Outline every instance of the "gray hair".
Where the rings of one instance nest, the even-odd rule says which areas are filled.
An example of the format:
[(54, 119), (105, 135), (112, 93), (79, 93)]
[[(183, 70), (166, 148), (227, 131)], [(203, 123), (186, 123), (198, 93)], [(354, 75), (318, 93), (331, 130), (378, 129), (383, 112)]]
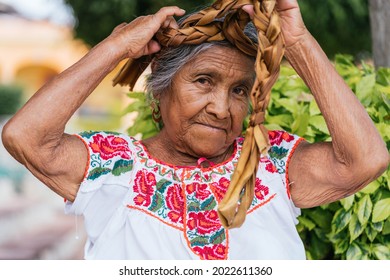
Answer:
[[(179, 72), (181, 68), (192, 60), (201, 53), (215, 46), (224, 46), (234, 48), (236, 47), (225, 39), (226, 40), (203, 43), (198, 45), (181, 45), (177, 47), (172, 47), (164, 48), (155, 58), (153, 62), (152, 73), (147, 77), (146, 84), (146, 91), (150, 101), (156, 94), (160, 94), (170, 89), (174, 76)], [(253, 42), (257, 44), (258, 43), (257, 32), (252, 22), (249, 22), (244, 30), (244, 34)]]

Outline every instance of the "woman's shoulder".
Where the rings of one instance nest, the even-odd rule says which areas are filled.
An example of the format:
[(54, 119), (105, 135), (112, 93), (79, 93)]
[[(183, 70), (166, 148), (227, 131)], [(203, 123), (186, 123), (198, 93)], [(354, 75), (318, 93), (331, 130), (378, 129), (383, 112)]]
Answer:
[(299, 143), (305, 139), (297, 135), (288, 132), (283, 130), (271, 130), (268, 132), (270, 144), (270, 148), (268, 152), (269, 158), (273, 163), (276, 167), (280, 173), (285, 173), (288, 167), (288, 163), (294, 152)]
[(88, 151), (89, 159), (86, 175), (87, 179), (94, 180), (103, 175), (110, 173), (117, 176), (132, 169), (135, 150), (136, 139), (125, 134), (121, 133), (105, 131), (85, 131), (87, 132), (82, 132), (76, 135), (83, 141)]

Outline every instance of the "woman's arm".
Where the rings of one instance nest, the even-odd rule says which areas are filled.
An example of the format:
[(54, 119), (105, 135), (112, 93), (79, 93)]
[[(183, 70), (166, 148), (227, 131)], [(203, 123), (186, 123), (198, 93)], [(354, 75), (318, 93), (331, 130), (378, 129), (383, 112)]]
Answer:
[(316, 206), (337, 200), (356, 192), (380, 175), (387, 167), (389, 163), (389, 154), (385, 144), (364, 108), (350, 89), (336, 71), (321, 48), (305, 27), (302, 20), (296, 0), (278, 0), (278, 6), (282, 21), (282, 28), (286, 43), (286, 57), (292, 66), (303, 79), (310, 89), (324, 117), (332, 139), (332, 143), (301, 143), (296, 150), (289, 165), (289, 180), (291, 184), (291, 195), (296, 206), (303, 208)]
[(43, 86), (3, 128), (2, 136), (3, 142), (10, 154), (23, 164), (39, 179), (54, 191), (68, 200), (73, 201), (75, 197), (84, 173), (87, 162), (87, 151), (81, 141), (76, 137), (64, 133), (66, 123), (74, 113), (109, 72), (123, 59), (127, 57), (135, 58), (140, 56), (157, 52), (160, 48), (157, 42), (151, 39), (161, 26), (176, 24), (172, 19), (172, 15), (183, 15), (184, 11), (176, 7), (165, 7), (153, 15), (138, 18), (129, 24), (121, 24), (114, 30), (112, 34), (90, 51), (85, 57)]

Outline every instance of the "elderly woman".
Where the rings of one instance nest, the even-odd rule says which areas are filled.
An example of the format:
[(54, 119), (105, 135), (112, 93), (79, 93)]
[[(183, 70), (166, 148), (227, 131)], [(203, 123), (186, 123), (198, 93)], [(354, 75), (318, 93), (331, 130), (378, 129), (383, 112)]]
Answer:
[[(249, 97), (258, 96), (256, 92), (270, 92), (264, 81), (274, 80), (281, 54), (277, 48), (262, 57), (269, 69), (263, 67), (260, 59), (255, 60), (239, 43), (235, 44), (229, 36), (190, 46), (164, 47), (156, 35), (180, 29), (172, 16), (182, 16), (185, 12), (177, 7), (165, 7), (153, 15), (140, 17), (130, 23), (118, 26), (111, 35), (91, 50), (85, 57), (42, 87), (10, 121), (3, 130), (3, 141), (10, 153), (51, 189), (67, 200), (66, 212), (84, 216), (88, 238), (84, 253), (89, 259), (305, 259), (305, 250), (295, 228), (300, 208), (312, 207), (331, 202), (355, 193), (381, 174), (387, 167), (389, 160), (387, 148), (361, 104), (336, 72), (324, 53), (305, 27), (296, 0), (277, 0), (276, 7), (281, 23), (271, 20), (265, 24), (271, 13), (259, 13), (259, 5), (267, 5), (272, 10), (275, 1), (248, 1), (218, 1), (204, 13), (197, 14), (202, 20), (211, 15), (222, 23), (231, 16), (219, 17), (215, 11), (237, 9), (239, 20), (250, 16), (258, 29), (276, 24), (275, 33), (270, 31), (265, 35), (278, 38), (281, 29), (284, 40), (286, 58), (310, 88), (325, 119), (332, 137), (332, 142), (310, 144), (299, 137), (284, 131), (266, 131), (262, 125), (262, 111), (267, 102), (264, 98), (257, 104), (253, 104), (253, 117), (244, 141), (241, 135), (243, 123), (250, 107)], [(138, 59), (155, 53), (148, 87), (158, 104), (163, 125), (161, 132), (154, 137), (140, 141), (126, 135), (104, 132), (85, 132), (78, 135), (64, 134), (65, 124), (107, 74), (124, 58)], [(250, 40), (254, 39), (247, 27), (244, 32)], [(264, 48), (265, 43), (259, 34), (260, 41), (258, 46)], [(225, 30), (231, 25), (221, 25)], [(244, 35), (238, 33), (236, 40)]]

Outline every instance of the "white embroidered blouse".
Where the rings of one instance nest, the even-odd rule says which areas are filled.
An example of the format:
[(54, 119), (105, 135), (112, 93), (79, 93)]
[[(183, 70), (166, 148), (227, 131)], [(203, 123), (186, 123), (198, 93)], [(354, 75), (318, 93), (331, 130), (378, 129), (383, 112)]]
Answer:
[(283, 131), (269, 131), (271, 147), (268, 156), (260, 158), (255, 187), (255, 195), (244, 224), (239, 228), (227, 230), (221, 226), (217, 213), (217, 207), (227, 189), (242, 148), (243, 138), (238, 138), (235, 143), (235, 149), (230, 159), (225, 162), (206, 168), (195, 166), (174, 166), (154, 159), (140, 141), (126, 135), (106, 132), (87, 132), (79, 134), (89, 152), (89, 160), (84, 177), (74, 203), (67, 202), (65, 208), (66, 213), (84, 216), (85, 226), (88, 238), (85, 248), (85, 259), (264, 259), (305, 259), (305, 250), (295, 227), (300, 210), (294, 206), (290, 198), (287, 178), (289, 160), (301, 138)]

